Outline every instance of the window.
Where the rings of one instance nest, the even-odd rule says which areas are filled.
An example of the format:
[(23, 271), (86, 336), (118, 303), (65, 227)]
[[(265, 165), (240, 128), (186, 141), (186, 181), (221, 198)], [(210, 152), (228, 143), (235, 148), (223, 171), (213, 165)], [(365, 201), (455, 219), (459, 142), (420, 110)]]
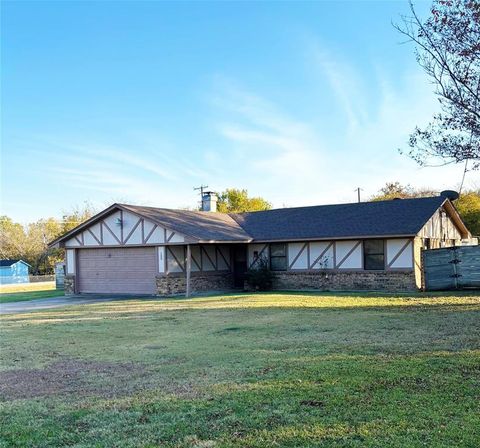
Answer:
[(385, 240), (365, 240), (364, 243), (364, 270), (385, 270), (384, 241)]
[(270, 269), (273, 271), (283, 271), (287, 269), (286, 245), (287, 244), (270, 244)]

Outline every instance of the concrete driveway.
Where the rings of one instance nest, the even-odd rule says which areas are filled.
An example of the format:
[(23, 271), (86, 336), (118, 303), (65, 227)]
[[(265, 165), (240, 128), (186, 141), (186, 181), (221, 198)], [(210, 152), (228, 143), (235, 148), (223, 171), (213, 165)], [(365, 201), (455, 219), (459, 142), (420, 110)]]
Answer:
[(133, 295), (100, 295), (91, 294), (87, 295), (77, 295), (65, 297), (59, 297), (33, 300), (0, 304), (0, 314), (12, 314), (63, 307), (71, 305), (98, 303), (122, 300), (128, 300), (140, 298), (144, 299), (148, 298), (152, 299), (152, 296)]

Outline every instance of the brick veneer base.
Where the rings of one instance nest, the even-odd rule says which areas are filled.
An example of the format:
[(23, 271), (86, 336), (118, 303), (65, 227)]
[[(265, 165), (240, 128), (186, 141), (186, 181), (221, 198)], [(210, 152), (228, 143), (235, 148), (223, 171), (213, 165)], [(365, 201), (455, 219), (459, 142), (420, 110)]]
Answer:
[[(191, 293), (211, 291), (227, 291), (233, 289), (233, 274), (229, 272), (223, 272), (221, 273), (204, 273), (200, 274), (196, 273), (192, 273), (191, 280)], [(185, 274), (172, 274), (156, 277), (157, 294), (163, 296), (175, 295), (185, 293), (186, 291), (186, 281)]]
[(64, 291), (65, 295), (71, 295), (75, 294), (75, 275), (65, 275), (64, 280)]
[(367, 290), (376, 291), (399, 292), (404, 291), (409, 292), (418, 290), (415, 281), (415, 275), (413, 271), (377, 271), (319, 272), (278, 272), (274, 273), (273, 282), (273, 289), (278, 290), (307, 290), (344, 291)]

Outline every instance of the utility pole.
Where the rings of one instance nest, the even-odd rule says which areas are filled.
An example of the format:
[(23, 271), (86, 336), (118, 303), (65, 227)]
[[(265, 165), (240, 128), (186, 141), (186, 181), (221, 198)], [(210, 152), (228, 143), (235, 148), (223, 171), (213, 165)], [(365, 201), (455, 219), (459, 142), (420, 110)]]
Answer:
[(358, 186), (356, 190), (353, 190), (357, 192), (358, 202), (359, 204), (361, 201), (361, 191), (362, 191), (364, 190), (359, 187)]
[(200, 192), (201, 199), (200, 202), (201, 209), (203, 209), (203, 201), (204, 191), (207, 187), (208, 189), (208, 185), (203, 185), (202, 183), (199, 187), (195, 187), (193, 188), (194, 190), (195, 191), (199, 190)]
[(203, 194), (205, 189), (208, 188), (208, 185), (203, 185), (203, 184), (198, 187), (195, 187), (192, 189), (196, 190), (200, 190), (200, 194), (203, 199)]

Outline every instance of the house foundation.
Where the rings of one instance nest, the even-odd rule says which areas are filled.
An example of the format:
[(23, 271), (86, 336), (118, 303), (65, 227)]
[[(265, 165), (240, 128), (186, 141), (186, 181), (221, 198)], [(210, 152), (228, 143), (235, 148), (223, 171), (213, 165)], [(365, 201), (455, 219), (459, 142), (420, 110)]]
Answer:
[(333, 291), (351, 291), (362, 290), (396, 292), (411, 292), (418, 291), (415, 279), (415, 273), (411, 271), (357, 271), (340, 272), (336, 271), (332, 272), (301, 272), (288, 271), (284, 272), (275, 272), (273, 276), (273, 290), (310, 290)]
[[(206, 292), (220, 292), (233, 290), (234, 286), (233, 274), (230, 272), (214, 272), (210, 273), (191, 273), (190, 284), (191, 293)], [(186, 293), (186, 278), (184, 274), (169, 274), (156, 277), (157, 294), (161, 296), (170, 296), (182, 294)]]

